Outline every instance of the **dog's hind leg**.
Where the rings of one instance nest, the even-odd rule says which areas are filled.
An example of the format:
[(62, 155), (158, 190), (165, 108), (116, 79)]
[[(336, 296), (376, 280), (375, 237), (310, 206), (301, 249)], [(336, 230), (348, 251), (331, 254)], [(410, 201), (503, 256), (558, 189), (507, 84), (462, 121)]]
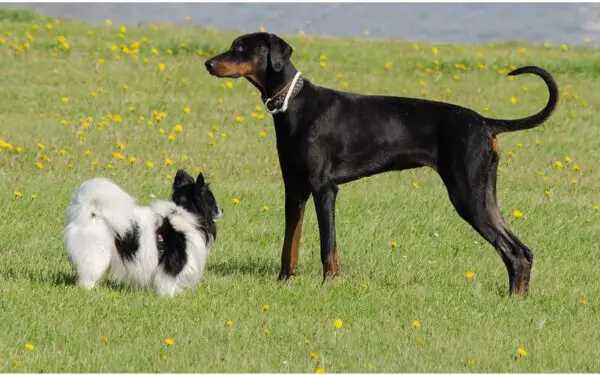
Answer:
[(499, 158), (496, 142), (494, 137), (488, 142), (479, 135), (478, 139), (473, 139), (466, 141), (470, 143), (468, 152), (466, 147), (458, 147), (446, 155), (438, 169), (448, 191), (450, 199), (460, 216), (466, 221), (497, 250), (506, 266), (509, 276), (509, 292), (523, 294), (527, 292), (533, 261), (533, 253), (510, 230), (507, 226), (498, 207), (496, 199), (496, 181)]

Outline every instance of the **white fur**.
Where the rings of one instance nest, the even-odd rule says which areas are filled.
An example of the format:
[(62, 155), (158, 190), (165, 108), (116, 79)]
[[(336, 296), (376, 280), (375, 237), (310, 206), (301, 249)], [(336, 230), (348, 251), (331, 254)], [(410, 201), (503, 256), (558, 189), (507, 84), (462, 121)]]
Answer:
[[(196, 228), (196, 217), (170, 201), (157, 201), (148, 206), (138, 206), (133, 198), (109, 179), (96, 178), (83, 183), (75, 193), (68, 211), (64, 239), (69, 257), (79, 276), (79, 285), (88, 289), (94, 288), (110, 266), (112, 280), (129, 282), (142, 288), (152, 285), (160, 295), (172, 296), (198, 284), (203, 271), (208, 251), (212, 244), (212, 239), (204, 238), (204, 234)], [(156, 229), (162, 224), (164, 218), (168, 218), (174, 229), (185, 234), (187, 261), (181, 272), (175, 276), (168, 275), (159, 263)], [(123, 236), (135, 222), (139, 228), (139, 248), (132, 261), (122, 259), (115, 246), (115, 235)]]

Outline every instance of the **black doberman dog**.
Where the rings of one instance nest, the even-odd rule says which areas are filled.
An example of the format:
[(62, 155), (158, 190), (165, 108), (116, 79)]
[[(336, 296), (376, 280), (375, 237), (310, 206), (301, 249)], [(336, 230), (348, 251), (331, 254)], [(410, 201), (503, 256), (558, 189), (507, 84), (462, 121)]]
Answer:
[(451, 202), (461, 217), (466, 221), (498, 251), (508, 270), (510, 293), (525, 293), (528, 287), (534, 254), (508, 228), (497, 205), (496, 182), (499, 154), (496, 137), (499, 133), (534, 128), (549, 118), (558, 103), (558, 88), (552, 76), (544, 70), (533, 66), (522, 67), (507, 74), (513, 76), (530, 73), (540, 76), (549, 88), (549, 99), (544, 109), (532, 116), (515, 120), (490, 119), (466, 108), (451, 104), (412, 98), (355, 94), (319, 87), (304, 79), (291, 62), (292, 47), (272, 33), (253, 33), (237, 37), (227, 51), (206, 61), (207, 70), (216, 77), (246, 78), (260, 91), (267, 111), (273, 114), (279, 159), (285, 188), (285, 231), (279, 279), (287, 279), (297, 271), (298, 253), (305, 203), (312, 193), (319, 227), (321, 256), (324, 278), (332, 278), (338, 274), (338, 253), (335, 230), (335, 205), (338, 185), (379, 173), (427, 166), (437, 171), (446, 186)]

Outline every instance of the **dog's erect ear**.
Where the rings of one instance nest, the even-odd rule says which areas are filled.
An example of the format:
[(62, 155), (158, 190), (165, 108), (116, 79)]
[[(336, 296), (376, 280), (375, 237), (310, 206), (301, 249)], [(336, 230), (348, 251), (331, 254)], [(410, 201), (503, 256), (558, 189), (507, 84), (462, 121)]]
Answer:
[(270, 33), (268, 34), (269, 50), (269, 60), (274, 71), (278, 72), (282, 70), (286, 63), (288, 62), (293, 51), (292, 47), (283, 40), (274, 34)]
[(196, 184), (200, 186), (204, 186), (205, 184), (204, 177), (202, 173), (203, 172), (200, 172), (196, 180)]
[(185, 170), (181, 169), (179, 169), (175, 177), (173, 185), (174, 188), (178, 188), (185, 185), (194, 183), (194, 181), (193, 177), (188, 174)]

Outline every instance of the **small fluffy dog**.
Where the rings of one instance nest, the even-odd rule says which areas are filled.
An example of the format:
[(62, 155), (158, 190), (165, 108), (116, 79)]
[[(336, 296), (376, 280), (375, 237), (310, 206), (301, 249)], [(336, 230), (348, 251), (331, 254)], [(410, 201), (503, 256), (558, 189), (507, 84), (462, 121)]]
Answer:
[(74, 194), (68, 213), (64, 239), (69, 257), (79, 276), (79, 285), (88, 289), (93, 288), (110, 267), (112, 280), (129, 282), (141, 288), (152, 285), (160, 295), (172, 296), (194, 286), (199, 282), (209, 250), (213, 245), (216, 238), (215, 220), (221, 216), (221, 211), (201, 172), (195, 180), (183, 170), (178, 170), (173, 185), (172, 201), (156, 201), (147, 206), (139, 206), (131, 196), (109, 179), (97, 178), (84, 182)]

